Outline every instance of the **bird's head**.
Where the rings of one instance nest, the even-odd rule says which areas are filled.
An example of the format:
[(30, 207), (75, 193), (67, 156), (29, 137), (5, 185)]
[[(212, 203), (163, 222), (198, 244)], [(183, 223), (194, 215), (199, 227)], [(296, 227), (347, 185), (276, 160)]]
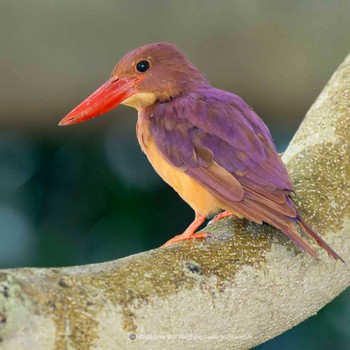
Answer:
[(151, 105), (157, 101), (166, 101), (174, 98), (197, 87), (207, 84), (207, 80), (197, 68), (193, 66), (175, 46), (168, 43), (154, 43), (133, 50), (124, 56), (117, 64), (108, 80), (78, 106), (62, 119), (59, 125), (69, 125), (79, 123), (107, 112), (120, 104), (124, 104), (135, 108), (139, 110), (144, 107)]

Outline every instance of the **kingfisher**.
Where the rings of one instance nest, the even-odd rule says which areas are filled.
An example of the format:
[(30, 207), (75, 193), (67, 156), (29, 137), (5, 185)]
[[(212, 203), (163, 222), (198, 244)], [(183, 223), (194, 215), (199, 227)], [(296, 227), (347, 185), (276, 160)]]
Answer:
[(208, 237), (206, 232), (195, 233), (205, 220), (214, 216), (213, 222), (229, 216), (248, 219), (258, 224), (267, 223), (277, 228), (290, 238), (296, 245), (313, 256), (317, 256), (317, 252), (307, 240), (298, 233), (297, 225), (333, 258), (343, 260), (313, 229), (308, 226), (296, 209), (290, 196), (293, 190), (293, 184), (277, 151), (269, 130), (265, 123), (243, 99), (235, 94), (211, 86), (207, 79), (184, 55), (176, 46), (165, 42), (159, 42), (136, 48), (122, 57), (113, 70), (110, 78), (60, 121), (59, 125), (70, 125), (82, 122), (105, 113), (121, 104), (135, 108), (138, 112), (136, 132), (139, 144), (157, 173), (192, 207), (195, 213), (195, 219), (183, 233), (169, 240), (165, 245), (185, 240)]

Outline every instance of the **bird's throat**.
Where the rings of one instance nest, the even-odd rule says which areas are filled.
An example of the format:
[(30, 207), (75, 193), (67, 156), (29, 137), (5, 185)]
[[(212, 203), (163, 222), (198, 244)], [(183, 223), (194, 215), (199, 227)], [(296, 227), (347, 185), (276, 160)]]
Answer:
[(140, 110), (152, 105), (156, 100), (157, 99), (155, 93), (139, 92), (135, 94), (134, 94), (123, 101), (122, 102), (121, 104), (132, 107), (140, 111)]

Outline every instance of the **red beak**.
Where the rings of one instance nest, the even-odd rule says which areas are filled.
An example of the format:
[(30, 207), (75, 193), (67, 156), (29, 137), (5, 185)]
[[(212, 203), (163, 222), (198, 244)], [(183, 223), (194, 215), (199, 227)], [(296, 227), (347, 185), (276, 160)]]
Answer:
[(135, 85), (140, 79), (140, 77), (126, 78), (119, 79), (113, 77), (108, 80), (93, 93), (61, 120), (59, 124), (61, 126), (76, 124), (98, 116), (107, 112), (119, 105), (121, 102), (137, 92)]

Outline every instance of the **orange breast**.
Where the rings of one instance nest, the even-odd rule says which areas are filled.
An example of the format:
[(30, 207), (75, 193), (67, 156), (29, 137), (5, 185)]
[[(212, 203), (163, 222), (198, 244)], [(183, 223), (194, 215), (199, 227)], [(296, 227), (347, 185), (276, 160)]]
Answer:
[(141, 128), (138, 124), (137, 133), (138, 139), (141, 147), (150, 162), (156, 171), (162, 178), (167, 183), (179, 194), (184, 201), (185, 201), (198, 213), (205, 216), (216, 213), (223, 208), (218, 199), (201, 185), (186, 174), (180, 169), (175, 167), (165, 160), (155, 145), (148, 131), (148, 128)]

